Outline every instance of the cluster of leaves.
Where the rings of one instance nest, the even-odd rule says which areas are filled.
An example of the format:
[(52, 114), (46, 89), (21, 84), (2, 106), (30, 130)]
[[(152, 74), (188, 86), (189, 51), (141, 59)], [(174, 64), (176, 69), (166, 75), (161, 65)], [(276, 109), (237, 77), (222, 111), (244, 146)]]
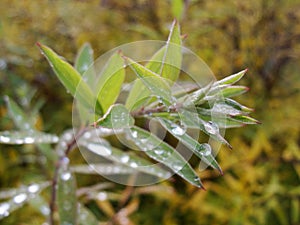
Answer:
[[(74, 68), (49, 48), (38, 43), (38, 46), (49, 62), (60, 81), (82, 106), (77, 108), (81, 115), (94, 110), (95, 114), (90, 117), (92, 121), (82, 121), (82, 125), (94, 123), (96, 129), (84, 127), (76, 131), (75, 135), (70, 131), (66, 131), (61, 137), (37, 131), (34, 126), (34, 115), (27, 118), (18, 105), (7, 97), (7, 104), (10, 114), (20, 131), (5, 131), (0, 133), (0, 142), (6, 144), (36, 144), (44, 155), (50, 147), (49, 143), (57, 143), (55, 155), (51, 155), (51, 159), (58, 160), (53, 180), (50, 214), (51, 222), (55, 220), (54, 215), (55, 205), (57, 204), (61, 223), (68, 223), (75, 224), (87, 217), (93, 225), (96, 219), (82, 206), (77, 218), (77, 206), (76, 181), (72, 171), (83, 173), (90, 173), (89, 167), (82, 165), (70, 167), (68, 155), (72, 149), (76, 148), (76, 143), (101, 158), (106, 158), (110, 164), (96, 164), (90, 165), (95, 170), (104, 174), (131, 174), (137, 171), (164, 179), (168, 178), (172, 175), (168, 170), (152, 164), (150, 160), (137, 154), (129, 154), (113, 146), (104, 139), (104, 137), (117, 134), (123, 136), (128, 145), (138, 148), (153, 160), (160, 163), (196, 187), (203, 187), (199, 177), (187, 160), (176, 151), (174, 147), (160, 139), (154, 134), (135, 125), (135, 118), (152, 119), (156, 121), (206, 164), (222, 173), (221, 169), (214, 156), (214, 152), (209, 144), (205, 143), (201, 144), (188, 133), (188, 129), (199, 129), (212, 138), (231, 147), (220, 133), (219, 128), (241, 127), (245, 124), (255, 124), (259, 122), (247, 115), (253, 111), (230, 98), (246, 92), (247, 87), (233, 85), (242, 78), (246, 70), (234, 74), (219, 81), (213, 82), (202, 88), (192, 88), (186, 93), (175, 93), (171, 87), (179, 77), (182, 59), (181, 38), (179, 24), (175, 21), (172, 26), (168, 40), (164, 46), (156, 52), (146, 65), (139, 64), (130, 58), (117, 52), (111, 56), (104, 69), (94, 91), (93, 90), (94, 81), (92, 77), (82, 78), (93, 61), (92, 49), (89, 44), (84, 45), (78, 55)], [(115, 103), (118, 98), (125, 76), (124, 62), (136, 74), (137, 78), (128, 96), (125, 103)], [(11, 200), (14, 204), (7, 202), (1, 204), (1, 216), (4, 217), (27, 201), (34, 197), (26, 193), (21, 193), (23, 197), (20, 201), (16, 196)], [(101, 118), (94, 122), (95, 117)], [(93, 77), (91, 72), (86, 74)], [(34, 194), (40, 193), (34, 190)]]

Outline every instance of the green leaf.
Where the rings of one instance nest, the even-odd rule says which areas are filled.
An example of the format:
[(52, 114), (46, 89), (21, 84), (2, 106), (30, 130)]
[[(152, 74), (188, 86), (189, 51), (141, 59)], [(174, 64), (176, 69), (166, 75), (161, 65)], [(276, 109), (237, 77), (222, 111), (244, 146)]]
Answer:
[[(93, 164), (85, 165), (87, 164), (81, 165), (76, 165), (71, 167), (71, 170), (76, 173), (83, 174), (98, 174), (100, 173), (102, 175), (112, 175), (119, 174), (117, 175), (124, 174), (131, 174), (135, 172), (135, 169), (131, 168), (127, 166), (110, 163), (100, 163), (98, 164)], [(127, 157), (125, 153), (123, 157), (123, 158), (128, 159), (125, 157)]]
[(78, 219), (79, 225), (98, 225), (100, 224), (95, 215), (87, 208), (84, 205), (80, 204), (79, 204), (79, 214), (78, 212), (79, 217)]
[[(166, 45), (161, 48), (154, 54), (145, 67), (154, 73), (160, 75), (167, 80), (168, 84), (173, 82), (176, 81), (179, 75), (181, 66), (182, 58), (181, 47), (182, 41), (181, 41), (179, 24), (175, 21), (174, 21), (170, 30), (170, 33)], [(126, 102), (126, 107), (132, 111), (143, 106), (145, 103), (145, 101), (139, 101), (142, 99), (146, 99), (151, 93), (143, 83), (145, 82), (139, 79), (137, 79), (131, 91), (130, 92)], [(140, 102), (140, 104), (136, 104), (136, 102)]]
[(123, 56), (129, 66), (142, 81), (144, 84), (150, 91), (153, 95), (158, 97), (164, 104), (168, 106), (174, 103), (174, 99), (172, 96), (170, 87), (166, 81), (157, 74), (153, 72), (145, 67), (137, 63), (131, 59), (127, 57)]
[(131, 127), (134, 125), (134, 118), (130, 115), (128, 110), (125, 106), (120, 104), (115, 104), (117, 105), (112, 105), (108, 110), (106, 114), (101, 118), (97, 121), (94, 123), (102, 127), (113, 129), (121, 129)]
[(212, 138), (217, 141), (224, 144), (230, 148), (232, 148), (232, 147), (222, 136), (219, 131), (219, 127), (217, 123), (216, 125), (215, 122), (210, 121), (211, 119), (211, 115), (207, 116), (207, 117), (209, 121), (208, 122), (201, 119), (197, 113), (191, 112), (184, 109), (180, 111), (180, 118), (186, 127), (194, 129), (199, 129)]
[(180, 126), (168, 120), (164, 119), (159, 119), (159, 122), (175, 137), (180, 141), (193, 152), (196, 156), (202, 160), (208, 165), (212, 166), (215, 170), (216, 168), (222, 175), (222, 171), (221, 168), (215, 159), (212, 153), (211, 147), (207, 144), (201, 144), (197, 142), (197, 141), (187, 134), (185, 128), (180, 127)]
[(60, 160), (60, 166), (58, 171), (57, 190), (57, 201), (58, 211), (60, 219), (60, 224), (77, 224), (77, 217), (78, 213), (77, 202), (77, 198), (76, 193), (77, 187), (75, 178), (69, 167), (69, 160), (66, 156)]
[(85, 43), (80, 49), (77, 54), (75, 62), (75, 69), (82, 75), (86, 72), (93, 63), (94, 59), (93, 58), (93, 50), (90, 44), (89, 43)]
[(231, 97), (240, 95), (248, 91), (249, 89), (248, 87), (242, 86), (229, 86), (220, 91), (220, 96), (224, 97), (225, 98), (229, 98)]
[[(136, 170), (142, 172), (153, 175), (157, 177), (164, 178), (170, 178), (170, 173), (161, 168), (157, 165), (151, 163), (151, 162), (136, 155), (130, 154), (121, 150), (117, 148), (112, 147), (108, 142), (102, 139), (98, 138), (96, 140), (92, 137), (89, 138), (84, 138), (79, 141), (79, 145), (83, 146), (92, 152), (103, 157), (112, 161), (119, 164), (119, 169), (122, 169), (121, 165), (127, 166)], [(93, 167), (97, 170), (98, 172), (97, 167)]]
[(154, 135), (149, 132), (138, 127), (135, 126), (130, 129), (126, 129), (126, 137), (128, 141), (129, 141), (147, 154), (151, 158), (158, 162), (159, 162), (168, 167), (174, 172), (190, 183), (198, 187), (203, 187), (201, 183), (200, 179), (186, 160), (172, 147)]
[(109, 107), (113, 104), (114, 104), (118, 97), (124, 80), (125, 76), (124, 62), (119, 53), (114, 53), (110, 58), (105, 66), (103, 71), (102, 72), (98, 81), (97, 82), (96, 89), (98, 101), (100, 102), (104, 112), (106, 112)]
[(231, 106), (236, 109), (240, 110), (247, 113), (252, 112), (253, 112), (253, 109), (247, 107), (242, 105), (242, 104), (239, 103), (234, 100), (229, 98), (225, 98), (224, 100), (227, 105)]
[(33, 129), (34, 125), (33, 123), (21, 108), (11, 99), (8, 96), (4, 96), (4, 99), (6, 103), (9, 115), (14, 122), (14, 123), (20, 130), (24, 130)]
[(234, 121), (235, 121), (245, 124), (261, 124), (261, 122), (255, 119), (248, 116), (233, 116), (230, 118)]
[(239, 81), (245, 74), (248, 70), (249, 69), (244, 69), (246, 70), (243, 70), (237, 73), (226, 77), (221, 80), (218, 81), (214, 84), (217, 85), (222, 85), (229, 84), (231, 85)]
[(26, 130), (28, 131), (22, 130), (24, 131), (6, 131), (0, 132), (0, 143), (7, 144), (14, 144), (18, 145), (23, 144), (30, 144), (49, 143), (57, 143), (59, 139), (56, 135), (49, 134), (37, 131), (31, 130)]
[(164, 57), (162, 61), (162, 65), (161, 72), (159, 73), (162, 77), (166, 79), (174, 82), (177, 80), (180, 73), (182, 60), (182, 51), (181, 46), (182, 42), (180, 34), (180, 28), (178, 23), (175, 19), (170, 30), (170, 33), (167, 41), (166, 50)]
[(101, 106), (99, 102), (97, 102), (93, 93), (87, 84), (83, 80), (80, 74), (68, 63), (59, 56), (52, 50), (46, 46), (38, 43), (38, 45), (43, 55), (44, 54), (55, 73), (61, 82), (70, 93), (84, 105), (92, 109), (96, 108), (95, 109), (97, 114), (103, 115), (103, 111)]

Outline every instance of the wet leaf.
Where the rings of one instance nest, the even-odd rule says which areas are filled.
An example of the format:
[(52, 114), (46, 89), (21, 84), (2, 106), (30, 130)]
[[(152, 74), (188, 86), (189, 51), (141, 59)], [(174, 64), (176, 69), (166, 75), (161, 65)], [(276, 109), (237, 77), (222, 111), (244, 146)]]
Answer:
[(77, 200), (76, 191), (77, 187), (75, 178), (69, 167), (69, 160), (66, 156), (60, 160), (60, 167), (58, 171), (57, 190), (57, 201), (58, 211), (60, 219), (60, 224), (77, 224), (77, 214), (78, 216)]
[(229, 98), (225, 98), (224, 100), (225, 104), (226, 104), (233, 107), (234, 108), (238, 110), (240, 110), (244, 112), (249, 113), (253, 111), (253, 109), (246, 107), (234, 100)]
[(102, 72), (101, 72), (99, 80), (97, 81), (96, 88), (97, 95), (98, 100), (101, 104), (104, 114), (112, 104), (114, 104), (118, 97), (123, 83), (124, 81), (125, 75), (124, 62), (119, 53), (114, 53), (110, 58), (106, 64)]
[(149, 132), (138, 127), (135, 126), (130, 129), (126, 129), (126, 138), (134, 144), (146, 154), (151, 158), (158, 162), (159, 162), (168, 167), (174, 172), (193, 185), (199, 187), (203, 187), (201, 183), (200, 179), (186, 160), (172, 147), (155, 136)]
[(199, 143), (194, 139), (186, 133), (186, 128), (184, 128), (168, 120), (164, 119), (159, 119), (159, 122), (174, 136), (187, 147), (199, 158), (206, 164), (211, 166), (215, 169), (217, 169), (222, 175), (222, 172), (221, 168), (215, 159), (212, 152), (211, 147), (207, 144), (201, 144)]
[[(135, 172), (135, 170), (134, 169), (127, 166), (117, 165), (119, 164), (105, 163), (100, 163), (102, 164), (98, 164), (80, 165), (76, 165), (71, 167), (71, 170), (76, 173), (85, 174), (101, 174), (105, 175), (124, 174), (131, 174)], [(122, 158), (127, 160), (126, 156)], [(119, 160), (120, 162), (122, 161), (120, 160)]]
[[(92, 152), (100, 156), (110, 160), (121, 165), (104, 169), (107, 172), (108, 169), (117, 169), (121, 174), (122, 165), (135, 169), (132, 171), (138, 171), (153, 175), (158, 177), (165, 178), (170, 178), (170, 173), (161, 168), (157, 165), (153, 164), (149, 161), (136, 155), (125, 152), (117, 148), (112, 147), (109, 143), (102, 139), (95, 140), (91, 137), (92, 138), (83, 139), (78, 142), (79, 145), (83, 146)], [(92, 167), (96, 170), (97, 170), (97, 167)], [(128, 168), (127, 171), (131, 171)], [(117, 171), (114, 172), (117, 173)]]
[[(0, 203), (0, 220), (8, 216), (14, 211), (21, 207), (26, 203), (31, 200), (35, 198), (39, 195), (42, 190), (49, 186), (49, 182), (44, 182), (46, 183), (42, 183), (32, 184), (28, 186), (24, 186), (20, 188), (16, 189), (12, 189), (11, 191), (7, 190), (4, 192), (9, 192), (14, 193), (14, 196), (9, 196), (13, 198), (5, 202)], [(1, 191), (0, 195), (2, 195)]]
[(261, 122), (255, 119), (248, 116), (233, 116), (232, 115), (231, 120), (239, 122), (245, 124), (261, 124)]
[(165, 80), (155, 73), (143, 66), (137, 63), (131, 59), (127, 57), (124, 56), (124, 58), (130, 67), (141, 80), (144, 84), (150, 91), (153, 95), (158, 97), (164, 104), (168, 106), (174, 103), (174, 99), (172, 96), (170, 87), (166, 80)]
[(14, 123), (20, 130), (24, 130), (33, 129), (34, 125), (27, 115), (24, 112), (14, 101), (7, 96), (5, 96), (4, 99), (5, 99), (9, 115), (14, 122)]
[(97, 121), (94, 123), (102, 127), (113, 129), (121, 129), (130, 127), (134, 125), (134, 121), (133, 117), (129, 114), (129, 112), (125, 106), (120, 104), (115, 104), (117, 105), (112, 105), (108, 110), (106, 114), (101, 118)]
[(56, 135), (49, 134), (37, 131), (31, 130), (27, 130), (29, 131), (6, 131), (0, 132), (0, 143), (7, 144), (14, 144), (18, 145), (25, 144), (31, 144), (50, 143), (56, 143), (60, 140), (59, 139)]
[(177, 80), (180, 73), (182, 60), (182, 51), (181, 46), (182, 42), (180, 34), (180, 27), (177, 21), (175, 19), (172, 24), (166, 46), (166, 50), (162, 61), (162, 65), (161, 70), (158, 74), (162, 75), (161, 76), (169, 81), (173, 81), (174, 82)]
[(75, 62), (75, 66), (74, 66), (77, 71), (82, 75), (86, 72), (93, 63), (94, 62), (93, 55), (93, 50), (90, 44), (89, 43), (85, 43), (79, 50), (77, 54)]
[(46, 46), (38, 43), (38, 46), (43, 54), (44, 54), (55, 73), (61, 82), (70, 93), (84, 105), (90, 109), (94, 110), (95, 108), (97, 114), (103, 115), (103, 111), (101, 106), (99, 102), (95, 98), (92, 91), (89, 87), (83, 80), (80, 74), (68, 63), (59, 56), (52, 50)]

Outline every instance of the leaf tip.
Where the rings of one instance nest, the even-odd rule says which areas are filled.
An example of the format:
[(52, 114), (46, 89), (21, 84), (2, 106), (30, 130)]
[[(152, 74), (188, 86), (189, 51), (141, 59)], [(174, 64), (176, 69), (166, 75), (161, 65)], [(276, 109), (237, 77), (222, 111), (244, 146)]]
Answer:
[(187, 39), (188, 35), (189, 34), (184, 34), (182, 35), (181, 36), (182, 41), (183, 40)]

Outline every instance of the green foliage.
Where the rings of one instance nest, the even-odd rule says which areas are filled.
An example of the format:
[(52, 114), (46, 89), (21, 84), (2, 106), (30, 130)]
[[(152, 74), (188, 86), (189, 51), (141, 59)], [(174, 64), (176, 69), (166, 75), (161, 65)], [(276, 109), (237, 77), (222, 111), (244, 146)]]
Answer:
[[(66, 93), (65, 89), (60, 88), (56, 77), (52, 75), (51, 69), (33, 45), (37, 41), (41, 41), (59, 52), (71, 62), (75, 57), (74, 53), (86, 42), (90, 42), (97, 56), (121, 43), (145, 39), (165, 39), (170, 23), (170, 18), (176, 17), (180, 20), (184, 33), (190, 34), (184, 41), (186, 46), (191, 46), (211, 68), (218, 77), (234, 73), (242, 68), (249, 68), (248, 77), (240, 81), (241, 85), (250, 86), (251, 90), (246, 98), (238, 97), (242, 105), (231, 99), (224, 99), (226, 104), (242, 112), (251, 112), (244, 104), (253, 106), (256, 110), (255, 116), (264, 123), (258, 128), (251, 126), (227, 131), (226, 136), (235, 150), (221, 149), (217, 159), (225, 174), (225, 177), (216, 177), (216, 173), (210, 170), (198, 172), (207, 190), (203, 192), (185, 183), (180, 178), (147, 187), (125, 188), (108, 184), (85, 164), (77, 150), (70, 153), (71, 169), (75, 174), (78, 187), (78, 200), (82, 203), (78, 212), (78, 223), (83, 224), (97, 224), (97, 220), (104, 221), (114, 218), (112, 223), (121, 224), (123, 220), (133, 224), (267, 224), (299, 224), (299, 173), (299, 128), (297, 124), (299, 112), (299, 32), (299, 2), (295, 0), (287, 1), (269, 1), (259, 0), (238, 2), (234, 1), (147, 1), (97, 1), (31, 1), (3, 0), (0, 9), (0, 77), (0, 88), (2, 95), (11, 96), (38, 132), (60, 134), (66, 127), (70, 127), (70, 117), (72, 106), (71, 96)], [(53, 151), (54, 146), (49, 144), (30, 144), (26, 145), (1, 145), (0, 164), (1, 188), (28, 186), (42, 180), (48, 180), (53, 176), (54, 166), (57, 159), (57, 152)], [(39, 196), (32, 199), (19, 210), (11, 212), (9, 216), (0, 221), (0, 224), (43, 224), (49, 210), (48, 206), (50, 189), (45, 189)], [(123, 173), (131, 174), (135, 169), (106, 162), (92, 165), (102, 174)], [(1, 130), (9, 130), (20, 127), (12, 125), (5, 101), (0, 99)], [(209, 105), (203, 105), (201, 118), (196, 121), (203, 132), (207, 132), (204, 125), (209, 121)], [(230, 117), (216, 121), (220, 128), (240, 127), (244, 125)], [(134, 111), (156, 99), (151, 97), (140, 103), (126, 108)], [(95, 84), (92, 69), (88, 69), (87, 84), (91, 87)], [(2, 190), (7, 199), (1, 198), (1, 202), (9, 202), (15, 194), (10, 196)], [(165, 139), (171, 144), (175, 144), (175, 139), (169, 136)], [(194, 169), (196, 159), (192, 158), (190, 162)], [(114, 141), (114, 137), (107, 136), (108, 141)], [(149, 96), (150, 91), (145, 86), (142, 93), (148, 91)], [(205, 143), (206, 138), (201, 136), (200, 141)], [(194, 123), (187, 121), (188, 126), (192, 127)], [(206, 100), (200, 95), (200, 103)], [(233, 114), (238, 113), (227, 106)], [(133, 152), (126, 148), (125, 153)], [(123, 154), (122, 146), (118, 147)], [(201, 92), (207, 93), (203, 88)], [(215, 112), (219, 114), (217, 107)]]

